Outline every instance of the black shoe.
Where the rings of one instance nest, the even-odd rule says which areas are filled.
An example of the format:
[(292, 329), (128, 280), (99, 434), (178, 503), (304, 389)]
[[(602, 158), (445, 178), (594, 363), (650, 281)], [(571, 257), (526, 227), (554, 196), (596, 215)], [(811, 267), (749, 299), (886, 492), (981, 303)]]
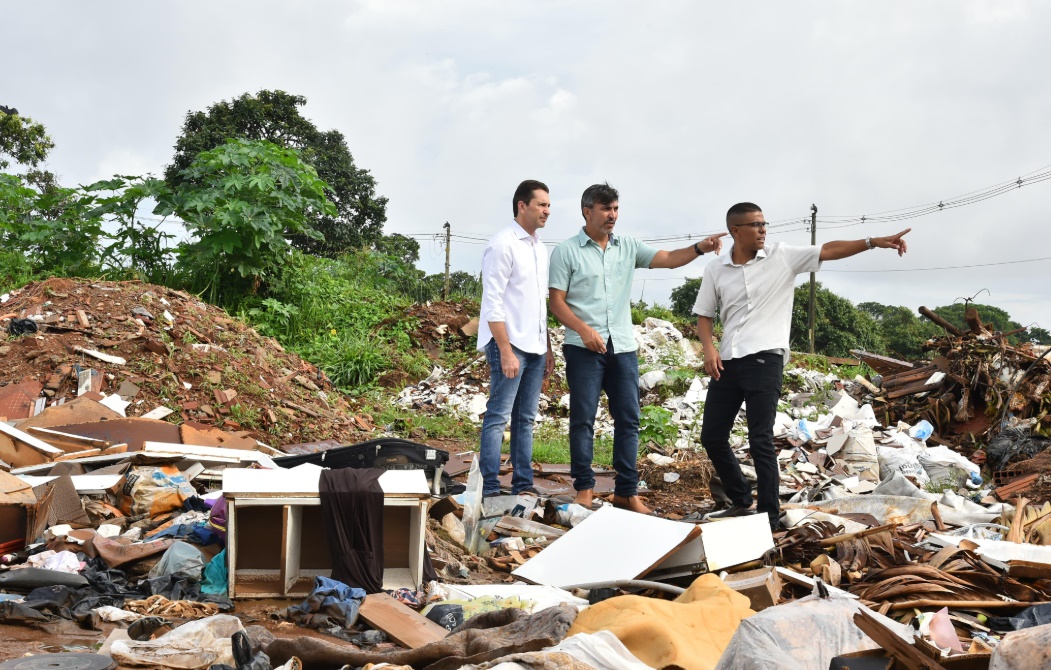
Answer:
[(721, 511), (709, 513), (705, 519), (714, 520), (745, 516), (755, 514), (755, 510), (748, 506), (733, 505), (730, 507)]
[(531, 486), (523, 489), (517, 492), (517, 494), (526, 494), (535, 496), (539, 498), (541, 494), (535, 487)]

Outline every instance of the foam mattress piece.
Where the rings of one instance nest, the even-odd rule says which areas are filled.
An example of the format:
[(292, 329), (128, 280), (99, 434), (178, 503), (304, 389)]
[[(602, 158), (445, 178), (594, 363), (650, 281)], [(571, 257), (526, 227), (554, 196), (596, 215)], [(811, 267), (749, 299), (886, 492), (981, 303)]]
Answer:
[(710, 573), (701, 576), (682, 594), (673, 601), (669, 601), (631, 595), (611, 598), (594, 605), (580, 613), (566, 637), (581, 633), (595, 633), (602, 630), (610, 631), (641, 661), (654, 668), (661, 668), (672, 665), (688, 670), (711, 670), (717, 663), (743, 620), (755, 614), (747, 597), (733, 590), (715, 575)]

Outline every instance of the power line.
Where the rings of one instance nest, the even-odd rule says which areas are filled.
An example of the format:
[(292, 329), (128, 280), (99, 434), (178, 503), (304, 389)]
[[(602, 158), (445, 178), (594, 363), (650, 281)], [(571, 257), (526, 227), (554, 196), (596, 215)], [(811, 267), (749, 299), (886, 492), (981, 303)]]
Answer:
[(1044, 261), (1051, 260), (1051, 257), (1043, 257), (1041, 258), (1026, 259), (979, 264), (925, 268), (899, 269), (875, 270), (822, 270), (822, 272), (853, 273), (879, 273), (902, 272), (933, 271), (974, 268), (1017, 264)]

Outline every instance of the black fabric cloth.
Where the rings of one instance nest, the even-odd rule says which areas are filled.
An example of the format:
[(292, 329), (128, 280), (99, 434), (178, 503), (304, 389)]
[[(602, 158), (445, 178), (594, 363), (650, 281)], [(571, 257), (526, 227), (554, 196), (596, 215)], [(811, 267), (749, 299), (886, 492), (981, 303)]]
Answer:
[(332, 578), (349, 586), (364, 589), (368, 594), (382, 591), (384, 558), (383, 545), (383, 517), (384, 495), (378, 479), (386, 470), (373, 468), (365, 469), (344, 468), (323, 470), (320, 477), (319, 496), (332, 564)]
[(1029, 607), (1013, 617), (989, 617), (987, 625), (994, 630), (1000, 632), (1009, 632), (1051, 623), (1051, 604), (1043, 604)]
[(780, 473), (773, 438), (773, 428), (782, 387), (783, 357), (780, 353), (762, 352), (737, 359), (724, 360), (721, 377), (710, 382), (704, 408), (701, 441), (720, 478), (727, 497), (735, 504), (747, 507), (752, 504), (751, 488), (729, 443), (729, 437), (743, 401), (746, 405), (750, 450), (757, 476), (757, 512), (770, 514), (771, 523), (776, 522), (780, 507), (779, 491)]

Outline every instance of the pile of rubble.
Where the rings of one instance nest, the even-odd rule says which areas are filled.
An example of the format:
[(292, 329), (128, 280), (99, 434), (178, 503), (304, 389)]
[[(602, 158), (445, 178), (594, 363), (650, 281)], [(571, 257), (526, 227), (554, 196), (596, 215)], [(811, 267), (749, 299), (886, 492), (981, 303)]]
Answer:
[(347, 404), (321, 371), (221, 310), (183, 292), (138, 282), (96, 282), (51, 278), (0, 296), (4, 334), (0, 336), (0, 353), (6, 363), (0, 377), (0, 415), (11, 421), (32, 417), (44, 409), (88, 393), (103, 394), (103, 403), (121, 415), (193, 422), (228, 431), (239, 432), (263, 442), (300, 443), (325, 437), (348, 442), (372, 427), (365, 417), (354, 417)]

